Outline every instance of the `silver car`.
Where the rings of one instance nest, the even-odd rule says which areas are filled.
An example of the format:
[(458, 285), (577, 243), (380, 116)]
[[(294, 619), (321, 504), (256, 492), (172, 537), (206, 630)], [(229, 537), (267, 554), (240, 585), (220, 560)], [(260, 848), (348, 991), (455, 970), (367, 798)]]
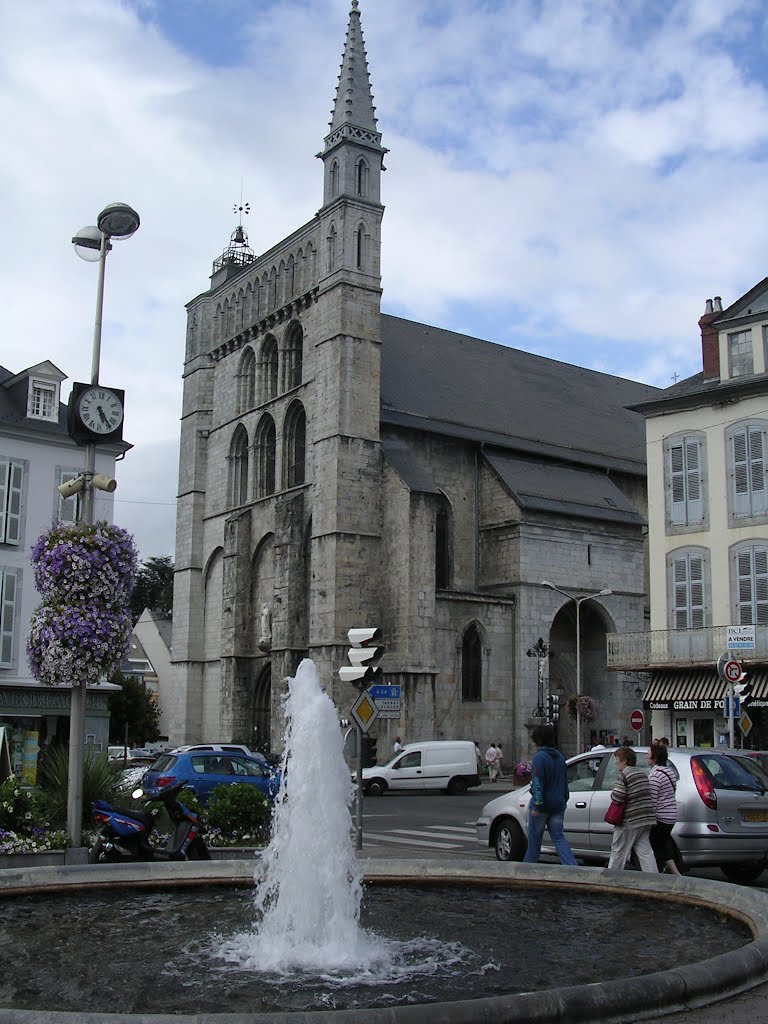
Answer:
[[(669, 762), (678, 776), (677, 792), (678, 820), (672, 833), (686, 867), (718, 866), (731, 882), (749, 882), (757, 879), (768, 863), (768, 776), (757, 760), (740, 751), (717, 748), (669, 748)], [(605, 864), (609, 859), (613, 828), (604, 819), (617, 778), (614, 748), (588, 752), (567, 760), (567, 774), (570, 796), (564, 818), (564, 832), (576, 856), (584, 861)], [(485, 805), (475, 826), (479, 842), (495, 849), (498, 860), (522, 860), (527, 847), (527, 813), (530, 797), (530, 785), (500, 796)], [(638, 766), (650, 771), (646, 761), (647, 747), (636, 747)], [(543, 853), (555, 854), (546, 832)]]

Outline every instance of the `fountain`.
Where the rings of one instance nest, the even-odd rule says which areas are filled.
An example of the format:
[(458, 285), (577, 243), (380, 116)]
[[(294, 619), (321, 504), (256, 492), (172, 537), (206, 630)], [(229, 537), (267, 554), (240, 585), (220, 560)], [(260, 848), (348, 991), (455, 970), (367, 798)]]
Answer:
[[(653, 1018), (759, 984), (768, 972), (768, 895), (726, 884), (593, 869), (451, 861), (358, 860), (353, 849), (350, 807), (353, 793), (334, 706), (321, 687), (314, 664), (306, 659), (288, 685), (283, 790), (277, 800), (272, 839), (257, 867), (254, 896), (252, 865), (236, 861), (8, 869), (0, 872), (0, 1024), (31, 1024), (195, 1021), (199, 1024), (314, 1021), (362, 1024), (577, 1019), (610, 1020)], [(652, 934), (662, 914), (664, 943), (637, 943), (627, 965), (605, 956), (606, 943), (629, 919), (635, 935)], [(695, 952), (690, 939), (693, 917), (697, 936)], [(673, 961), (675, 970), (656, 970)]]

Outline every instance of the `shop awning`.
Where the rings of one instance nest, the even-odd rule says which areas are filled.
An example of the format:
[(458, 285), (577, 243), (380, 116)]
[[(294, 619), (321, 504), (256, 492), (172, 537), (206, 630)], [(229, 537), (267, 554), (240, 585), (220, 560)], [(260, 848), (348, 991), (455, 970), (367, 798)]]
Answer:
[[(713, 668), (690, 670), (664, 670), (653, 673), (652, 679), (643, 696), (643, 707), (648, 710), (714, 711), (722, 709), (726, 686)], [(752, 669), (746, 664), (746, 681), (754, 683), (749, 707), (768, 707), (768, 667), (763, 666)]]

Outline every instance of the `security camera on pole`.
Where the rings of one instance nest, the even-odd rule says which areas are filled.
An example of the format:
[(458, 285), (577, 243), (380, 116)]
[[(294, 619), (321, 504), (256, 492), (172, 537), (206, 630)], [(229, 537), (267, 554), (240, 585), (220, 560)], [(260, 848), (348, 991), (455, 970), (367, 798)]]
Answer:
[[(386, 650), (380, 643), (382, 635), (381, 630), (375, 627), (359, 627), (350, 629), (347, 635), (351, 646), (348, 655), (350, 664), (339, 668), (339, 676), (342, 682), (351, 684), (361, 691), (351, 710), (351, 714), (357, 725), (357, 741), (356, 745), (357, 765), (356, 837), (356, 849), (362, 851), (363, 737), (378, 716), (378, 709), (373, 699), (367, 691), (367, 687), (380, 679), (381, 669), (378, 663)], [(375, 757), (375, 744), (366, 745), (367, 761)]]

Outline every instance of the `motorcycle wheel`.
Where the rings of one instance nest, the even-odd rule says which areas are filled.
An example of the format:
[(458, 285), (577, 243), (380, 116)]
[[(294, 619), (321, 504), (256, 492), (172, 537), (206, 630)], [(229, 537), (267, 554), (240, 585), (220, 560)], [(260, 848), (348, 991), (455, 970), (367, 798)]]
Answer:
[(203, 842), (194, 842), (189, 850), (187, 859), (192, 860), (212, 860), (211, 855), (208, 849)]
[(89, 852), (88, 859), (88, 864), (96, 864), (115, 863), (121, 860), (120, 856), (112, 849), (106, 849), (102, 841), (98, 840), (94, 846)]

